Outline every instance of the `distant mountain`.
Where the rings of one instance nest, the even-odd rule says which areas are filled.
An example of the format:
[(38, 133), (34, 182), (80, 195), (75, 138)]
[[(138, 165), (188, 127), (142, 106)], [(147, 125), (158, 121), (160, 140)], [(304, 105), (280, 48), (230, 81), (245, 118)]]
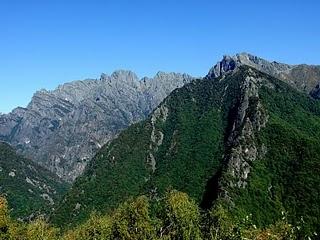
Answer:
[(0, 140), (8, 142), (17, 148), (19, 152), (25, 156), (34, 160), (39, 164), (66, 180), (72, 181), (81, 174), (87, 163), (94, 155), (98, 149), (131, 124), (143, 119), (173, 90), (192, 80), (191, 76), (184, 74), (158, 72), (153, 79), (146, 78), (140, 79), (131, 71), (117, 71), (110, 76), (103, 74), (99, 80), (91, 79), (67, 83), (52, 91), (41, 90), (35, 93), (27, 108), (17, 108), (7, 115), (0, 115)]
[(89, 164), (82, 176), (77, 179), (65, 198), (52, 216), (52, 221), (59, 225), (73, 224), (82, 221), (88, 217), (91, 211), (107, 212), (131, 196), (146, 194), (152, 199), (157, 199), (166, 189), (171, 188), (186, 192), (206, 209), (218, 203), (225, 205), (239, 223), (251, 216), (252, 224), (262, 227), (275, 222), (286, 214), (289, 220), (297, 226), (303, 227), (306, 232), (320, 231), (319, 218), (320, 212), (319, 206), (320, 178), (318, 172), (320, 168), (320, 103), (283, 81), (246, 65), (239, 65), (231, 71), (224, 69), (225, 73), (213, 78), (209, 76), (204, 79), (195, 80), (181, 88), (174, 90), (152, 113), (146, 120), (135, 124), (120, 133), (118, 137), (103, 147)]
[(53, 209), (55, 204), (61, 199), (62, 195), (66, 192), (68, 185), (49, 171), (41, 167), (30, 160), (16, 154), (16, 152), (8, 144), (0, 142), (0, 195), (4, 195), (8, 200), (12, 216), (23, 219), (31, 217), (37, 214), (49, 213)]
[(250, 54), (246, 53), (241, 53), (234, 56), (224, 56), (222, 60), (217, 63), (208, 73), (207, 78), (212, 78), (222, 76), (227, 73), (241, 66), (245, 65), (250, 66), (258, 70), (280, 79), (286, 82), (297, 89), (304, 92), (309, 93), (316, 98), (320, 98), (319, 81), (320, 83), (320, 66), (312, 65), (301, 64), (297, 65), (290, 65), (274, 61), (270, 62), (266, 60)]
[[(174, 90), (193, 80), (188, 74), (167, 73), (159, 72), (153, 79), (146, 78), (140, 79), (131, 71), (116, 71), (110, 76), (103, 73), (99, 79), (89, 79), (82, 81), (76, 81), (64, 84), (52, 91), (41, 90), (35, 93), (27, 108), (17, 108), (8, 114), (0, 115), (0, 140), (7, 142), (16, 148), (20, 154), (33, 160), (37, 163), (66, 180), (71, 182), (82, 173), (86, 165), (98, 150), (130, 125), (146, 118), (160, 102)], [(284, 81), (298, 90), (309, 94), (316, 99), (320, 98), (320, 89), (319, 85), (320, 75), (320, 67), (307, 65), (289, 65), (276, 62), (270, 62), (261, 58), (245, 53), (241, 53), (234, 56), (226, 56), (213, 67), (207, 75), (206, 79), (223, 76), (231, 71), (245, 65), (253, 67), (258, 70)]]

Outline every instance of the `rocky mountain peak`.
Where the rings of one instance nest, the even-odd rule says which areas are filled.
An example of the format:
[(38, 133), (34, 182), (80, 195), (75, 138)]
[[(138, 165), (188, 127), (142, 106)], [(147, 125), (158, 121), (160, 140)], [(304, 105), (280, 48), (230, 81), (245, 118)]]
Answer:
[(234, 70), (240, 66), (245, 65), (250, 66), (258, 70), (269, 74), (275, 76), (280, 74), (287, 73), (296, 66), (295, 65), (291, 65), (275, 62), (276, 61), (271, 62), (248, 53), (243, 52), (235, 55), (234, 56), (224, 55), (221, 61), (220, 61), (212, 68), (210, 70), (206, 78), (214, 78), (222, 76)]
[(128, 81), (135, 82), (139, 81), (139, 79), (135, 73), (129, 70), (118, 70), (114, 72), (113, 72), (111, 76), (111, 78), (119, 81)]
[(105, 73), (101, 73), (100, 77), (100, 81), (104, 81), (108, 79), (109, 77), (109, 75)]
[(193, 78), (189, 75), (184, 73), (183, 74), (179, 73), (171, 72), (168, 73), (160, 71), (158, 72), (157, 73), (154, 78), (157, 79), (166, 80), (170, 81), (170, 79), (175, 78), (183, 78), (189, 79)]
[(164, 79), (175, 76), (180, 75), (182, 74), (172, 73), (174, 72), (168, 73), (161, 71), (160, 71), (156, 73), (155, 78), (160, 79)]
[[(303, 96), (307, 101), (311, 100), (280, 81), (249, 66), (240, 66), (236, 70), (215, 82), (210, 79), (198, 79), (174, 92), (159, 105), (146, 120), (131, 126), (99, 151), (92, 160), (84, 174), (77, 179), (75, 186), (55, 214), (59, 220), (61, 215), (68, 221), (90, 213), (90, 208), (95, 209), (111, 208), (127, 197), (129, 190), (133, 194), (137, 194), (142, 188), (144, 192), (149, 190), (150, 196), (157, 198), (169, 185), (192, 194), (204, 208), (211, 208), (213, 201), (219, 200), (234, 205), (240, 192), (251, 187), (250, 183), (252, 174), (257, 170), (256, 166), (266, 161), (265, 156), (272, 148), (266, 145), (270, 141), (262, 142), (260, 137), (261, 132), (266, 133), (266, 128), (272, 124), (270, 111), (274, 109), (273, 101), (278, 102), (276, 98), (280, 92), (284, 93), (284, 98), (291, 99), (286, 94)], [(75, 207), (77, 203), (81, 203), (85, 207), (71, 214), (66, 214), (69, 205)], [(114, 194), (114, 185), (109, 183), (115, 183), (119, 189), (125, 189)], [(259, 191), (269, 193), (269, 184)], [(275, 146), (280, 150), (285, 145), (280, 137), (281, 144)], [(91, 199), (103, 199), (103, 202), (92, 202)], [(224, 57), (225, 61), (232, 61), (231, 57)], [(263, 180), (267, 179), (263, 168)], [(105, 191), (95, 191), (102, 187)], [(131, 181), (133, 175), (136, 181)], [(283, 117), (280, 110), (279, 117)], [(267, 133), (274, 132), (268, 129)]]
[[(19, 115), (24, 114), (27, 109), (22, 107), (18, 107), (14, 109), (13, 108), (12, 113), (15, 115)], [(2, 114), (5, 115), (7, 114)]]
[(233, 56), (227, 55), (223, 56), (222, 60), (212, 67), (205, 78), (208, 79), (212, 79), (223, 76), (235, 70), (244, 65), (252, 67), (262, 72), (277, 78), (284, 81), (290, 85), (298, 90), (309, 94), (315, 98), (319, 98), (318, 90), (317, 86), (319, 85), (320, 79), (320, 66), (315, 66), (303, 64), (297, 65), (292, 65), (276, 62), (278, 61), (269, 61), (259, 57), (253, 55), (248, 53), (240, 53)]
[[(54, 90), (42, 90), (35, 93), (27, 108), (18, 108), (8, 114), (0, 115), (0, 140), (7, 141), (13, 146), (18, 148), (18, 152), (30, 158), (68, 181), (73, 181), (83, 170), (88, 162), (102, 146), (112, 139), (122, 130), (132, 124), (145, 118), (174, 90), (195, 79), (189, 75), (171, 72), (172, 73), (159, 72), (152, 78), (145, 77), (140, 80), (134, 72), (126, 70), (119, 70), (109, 75), (102, 73), (100, 79), (88, 79), (70, 82), (59, 86)], [(320, 66), (290, 65), (275, 62), (271, 62), (247, 53), (241, 53), (233, 56), (224, 56), (209, 72), (205, 79), (211, 79), (225, 75), (245, 65), (283, 80), (300, 91), (311, 93), (313, 97), (319, 98)]]
[(235, 58), (232, 57), (227, 55), (224, 55), (222, 60), (215, 65), (209, 72), (208, 77), (212, 78), (216, 78), (217, 77), (222, 76), (231, 71), (235, 70), (235, 69), (238, 65)]
[(30, 158), (66, 180), (73, 181), (83, 170), (88, 162), (95, 154), (98, 149), (112, 139), (123, 129), (133, 123), (143, 119), (173, 90), (178, 87), (182, 87), (185, 83), (190, 82), (193, 78), (185, 74), (159, 72), (154, 78), (147, 78), (140, 80), (134, 72), (126, 70), (118, 70), (109, 75), (103, 73), (99, 79), (88, 79), (75, 81), (63, 84), (50, 91), (45, 90), (37, 91), (26, 109), (19, 108), (8, 114), (0, 115), (0, 140), (8, 142), (18, 149), (19, 153)]

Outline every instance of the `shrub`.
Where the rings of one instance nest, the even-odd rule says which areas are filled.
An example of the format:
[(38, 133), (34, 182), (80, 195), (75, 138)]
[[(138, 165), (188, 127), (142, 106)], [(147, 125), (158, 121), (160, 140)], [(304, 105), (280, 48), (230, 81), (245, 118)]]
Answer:
[(186, 193), (175, 191), (169, 191), (166, 196), (166, 207), (165, 225), (161, 232), (160, 237), (167, 235), (168, 239), (183, 239), (187, 240), (192, 239), (192, 240), (201, 239), (200, 222), (200, 215), (198, 207), (194, 201), (190, 199)]
[(28, 225), (26, 229), (26, 238), (29, 240), (57, 240), (58, 238), (59, 231), (55, 228), (50, 226), (44, 219), (45, 218), (39, 218), (29, 224)]
[(128, 239), (155, 239), (155, 228), (152, 223), (149, 213), (149, 205), (148, 198), (144, 196), (140, 196), (134, 201), (128, 201), (121, 205), (115, 212), (113, 216), (113, 239), (122, 239), (124, 240)]
[(112, 239), (111, 236), (111, 229), (112, 223), (110, 217), (106, 216), (102, 217), (97, 214), (93, 212), (88, 220), (83, 224), (74, 229), (69, 231), (64, 235), (63, 239), (66, 240), (105, 240)]
[(209, 220), (210, 224), (209, 225), (210, 239), (214, 240), (223, 239), (233, 240), (238, 239), (240, 238), (239, 234), (239, 230), (237, 226), (227, 210), (220, 204), (218, 204), (212, 208), (209, 213)]

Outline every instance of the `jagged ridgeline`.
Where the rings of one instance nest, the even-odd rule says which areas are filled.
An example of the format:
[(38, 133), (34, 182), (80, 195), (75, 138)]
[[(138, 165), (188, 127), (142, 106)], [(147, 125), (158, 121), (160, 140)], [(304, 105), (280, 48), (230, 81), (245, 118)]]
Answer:
[[(139, 79), (134, 72), (121, 70), (110, 75), (102, 74), (100, 79), (88, 79), (66, 83), (51, 91), (43, 90), (37, 91), (33, 96), (29, 104), (24, 108), (19, 107), (7, 114), (0, 114), (0, 140), (7, 142), (17, 150), (19, 154), (31, 159), (68, 182), (73, 182), (83, 171), (87, 164), (103, 145), (110, 141), (130, 125), (144, 119), (174, 90), (195, 79), (186, 74), (158, 72), (153, 78), (146, 78)], [(209, 71), (208, 78), (219, 77), (245, 64), (282, 80), (301, 92), (309, 94), (314, 98), (320, 98), (320, 89), (319, 85), (320, 73), (320, 66), (306, 65), (291, 65), (275, 62), (271, 62), (247, 53), (241, 53), (234, 56), (225, 56)]]
[(77, 179), (73, 186), (52, 216), (52, 221), (59, 225), (74, 224), (85, 220), (93, 210), (106, 213), (131, 196), (146, 194), (155, 200), (168, 188), (173, 188), (187, 193), (204, 208), (209, 208), (218, 202), (224, 204), (238, 221), (252, 214), (252, 221), (259, 226), (265, 226), (278, 220), (286, 213), (291, 222), (303, 226), (308, 231), (319, 230), (319, 194), (320, 178), (318, 172), (320, 168), (319, 154), (320, 146), (320, 103), (282, 81), (247, 66), (241, 66), (237, 69), (217, 78), (207, 78), (200, 80), (195, 80), (181, 88), (174, 91), (155, 109), (148, 119), (131, 126), (110, 143), (102, 148), (87, 167), (83, 175)]
[(171, 91), (191, 81), (192, 77), (186, 74), (158, 72), (154, 78), (147, 78), (139, 79), (133, 72), (120, 70), (115, 72), (110, 76), (102, 74), (100, 79), (89, 79), (81, 81), (76, 81), (64, 84), (51, 91), (42, 90), (35, 93), (31, 101), (26, 108), (17, 108), (8, 114), (0, 115), (0, 140), (10, 143), (14, 147), (24, 156), (31, 159), (67, 181), (71, 182), (81, 174), (87, 163), (104, 144), (111, 140), (122, 130), (134, 123), (146, 118)]
[(67, 190), (68, 185), (56, 176), (44, 168), (39, 166), (30, 160), (16, 154), (15, 150), (11, 148), (8, 144), (0, 142), (0, 195), (6, 197), (9, 203), (10, 212), (13, 217), (22, 219), (31, 217), (41, 213), (41, 214), (50, 212), (54, 208), (54, 204), (58, 201)]

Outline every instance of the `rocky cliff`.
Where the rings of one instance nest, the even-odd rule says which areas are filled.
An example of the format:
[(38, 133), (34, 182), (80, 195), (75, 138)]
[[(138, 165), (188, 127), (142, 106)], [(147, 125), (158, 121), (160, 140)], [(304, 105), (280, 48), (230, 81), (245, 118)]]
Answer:
[(90, 79), (82, 81), (76, 81), (62, 85), (52, 91), (41, 90), (35, 93), (31, 101), (26, 108), (16, 108), (10, 114), (0, 115), (0, 140), (8, 142), (18, 149), (18, 152), (30, 158), (64, 179), (72, 181), (81, 174), (87, 163), (99, 149), (122, 130), (131, 124), (145, 118), (171, 91), (191, 81), (192, 77), (186, 74), (168, 73), (158, 72), (154, 78), (147, 78), (139, 79), (132, 71), (115, 71), (111, 76), (102, 74), (100, 79)]
[(283, 217), (285, 211), (290, 222), (297, 226), (301, 224), (300, 219), (304, 219), (303, 226), (308, 232), (319, 231), (319, 192), (320, 178), (318, 173), (320, 158), (318, 153), (320, 144), (320, 102), (314, 99), (283, 81), (248, 66), (240, 66), (233, 70), (216, 78), (197, 79), (172, 92), (144, 121), (131, 125), (97, 153), (84, 172), (75, 182), (62, 203), (53, 214), (51, 218), (54, 223), (65, 226), (70, 222), (75, 223), (83, 221), (96, 209), (103, 213), (107, 212), (130, 197), (143, 194), (157, 202), (166, 191), (172, 188), (188, 193), (202, 208), (206, 209), (221, 205), (225, 206), (239, 223), (252, 216), (252, 224), (261, 227), (265, 227)]
[[(87, 163), (101, 147), (112, 139), (121, 131), (133, 123), (143, 119), (173, 90), (190, 82), (193, 78), (186, 74), (168, 73), (158, 72), (154, 78), (144, 78), (140, 79), (131, 71), (118, 71), (109, 76), (103, 73), (99, 79), (89, 79), (81, 81), (76, 81), (62, 85), (52, 91), (41, 90), (35, 93), (27, 108), (17, 108), (10, 113), (0, 115), (0, 140), (5, 141), (17, 148), (19, 153), (34, 160), (46, 168), (68, 181), (72, 181), (82, 173)], [(320, 66), (291, 65), (268, 61), (246, 53), (242, 53), (234, 56), (224, 56), (209, 72), (205, 79), (210, 79), (218, 77), (222, 77), (243, 65), (247, 65), (284, 81), (300, 91), (305, 92), (316, 98), (320, 98), (319, 82), (320, 78)]]
[(254, 68), (260, 71), (268, 74), (282, 80), (286, 82), (297, 89), (301, 91), (309, 93), (316, 98), (320, 98), (319, 90), (320, 74), (320, 66), (312, 65), (301, 64), (297, 65), (292, 65), (281, 63), (274, 61), (271, 62), (253, 55), (246, 53), (241, 53), (234, 56), (225, 55), (222, 60), (217, 63), (209, 72), (206, 78), (212, 78), (221, 76), (241, 66), (246, 65)]

